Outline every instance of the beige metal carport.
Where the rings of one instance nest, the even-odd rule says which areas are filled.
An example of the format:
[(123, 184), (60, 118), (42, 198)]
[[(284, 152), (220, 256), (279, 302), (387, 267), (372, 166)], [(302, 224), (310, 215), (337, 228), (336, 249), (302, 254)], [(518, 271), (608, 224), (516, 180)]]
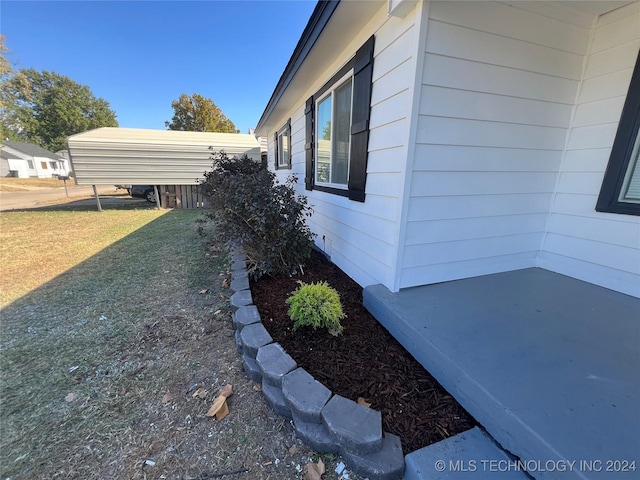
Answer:
[(211, 154), (223, 150), (230, 156), (240, 156), (244, 154), (257, 161), (261, 161), (260, 144), (254, 135), (219, 133), (105, 127), (74, 135), (69, 137), (67, 143), (76, 183), (80, 185), (152, 185), (158, 188), (158, 200), (164, 207), (195, 208), (203, 206), (204, 202), (197, 186), (207, 170), (211, 168)]

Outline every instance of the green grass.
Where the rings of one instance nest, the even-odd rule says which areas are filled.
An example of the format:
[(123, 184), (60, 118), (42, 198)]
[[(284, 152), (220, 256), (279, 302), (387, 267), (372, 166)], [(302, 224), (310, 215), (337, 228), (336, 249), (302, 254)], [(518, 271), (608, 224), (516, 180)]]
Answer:
[[(177, 328), (189, 331), (189, 322), (222, 307), (222, 297), (212, 294), (207, 307), (197, 302), (206, 299), (199, 292), (211, 285), (211, 280), (226, 271), (225, 256), (205, 255), (202, 238), (196, 234), (198, 211), (107, 210), (103, 212), (53, 211), (0, 213), (0, 249), (2, 298), (0, 348), (0, 403), (1, 409), (0, 478), (95, 478), (96, 472), (82, 470), (93, 468), (120, 448), (132, 449), (142, 440), (132, 437), (132, 426), (143, 417), (153, 416), (144, 407), (145, 397), (160, 392), (169, 381), (166, 376), (173, 368), (157, 358), (151, 336), (160, 342), (162, 329)], [(184, 362), (180, 376), (186, 378), (190, 367)]]

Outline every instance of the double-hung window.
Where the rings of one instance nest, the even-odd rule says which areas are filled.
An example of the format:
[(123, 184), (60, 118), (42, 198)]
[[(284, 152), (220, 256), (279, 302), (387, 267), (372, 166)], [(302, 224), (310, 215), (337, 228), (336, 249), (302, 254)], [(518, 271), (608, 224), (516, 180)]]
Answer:
[(346, 76), (342, 78), (322, 96), (316, 102), (317, 121), (315, 127), (315, 156), (316, 160), (315, 179), (315, 185), (324, 185), (347, 189), (349, 169), (351, 125), (353, 78), (351, 71)]
[(620, 120), (599, 196), (596, 206), (596, 211), (635, 215), (640, 215), (640, 162), (639, 158), (640, 150), (640, 51), (639, 53)]
[(355, 201), (365, 202), (366, 173), (367, 167), (370, 110), (373, 70), (374, 38), (372, 35), (346, 64), (307, 101), (305, 107), (306, 158), (305, 169), (305, 186), (307, 190), (315, 190), (343, 196)]
[(275, 134), (275, 166), (276, 170), (281, 169), (291, 169), (291, 123), (290, 118), (285, 125)]

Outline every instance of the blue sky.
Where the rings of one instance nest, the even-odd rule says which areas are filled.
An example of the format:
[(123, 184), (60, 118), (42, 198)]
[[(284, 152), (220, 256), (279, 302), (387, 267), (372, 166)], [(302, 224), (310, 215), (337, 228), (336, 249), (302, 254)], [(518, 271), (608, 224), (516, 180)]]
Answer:
[(0, 5), (0, 28), (9, 51), (7, 56), (16, 68), (30, 68), (53, 71), (90, 87), (95, 96), (105, 98), (116, 113), (120, 127), (164, 129), (173, 113), (170, 103), (184, 93), (198, 93), (213, 100), (244, 134), (256, 125), (291, 54), (315, 6), (315, 0), (153, 1), (3, 1)]

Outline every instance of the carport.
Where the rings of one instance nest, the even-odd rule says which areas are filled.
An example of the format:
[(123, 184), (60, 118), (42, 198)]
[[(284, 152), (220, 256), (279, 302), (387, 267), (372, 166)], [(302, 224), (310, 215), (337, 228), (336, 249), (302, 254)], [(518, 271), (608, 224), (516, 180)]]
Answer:
[(230, 156), (240, 156), (244, 154), (257, 161), (261, 161), (260, 145), (256, 137), (250, 134), (239, 134), (105, 127), (70, 136), (66, 142), (77, 185), (93, 185), (97, 204), (101, 208), (95, 185), (154, 185), (158, 207), (171, 208), (200, 208), (207, 205), (199, 189), (200, 181), (211, 167), (211, 154), (223, 150)]

